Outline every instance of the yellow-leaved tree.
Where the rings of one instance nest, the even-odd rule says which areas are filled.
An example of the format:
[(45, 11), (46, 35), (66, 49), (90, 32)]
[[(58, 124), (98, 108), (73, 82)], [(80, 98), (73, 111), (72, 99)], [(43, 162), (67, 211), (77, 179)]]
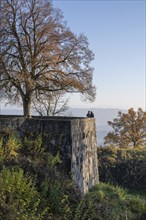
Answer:
[(118, 113), (118, 117), (113, 120), (113, 122), (109, 121), (108, 120), (108, 124), (112, 127), (113, 131), (109, 132), (105, 138), (105, 144), (108, 145), (114, 145), (122, 147), (133, 146), (133, 147), (142, 146), (146, 146), (146, 112), (145, 112), (140, 108), (136, 111), (132, 108), (128, 110), (128, 113), (124, 113), (120, 112)]

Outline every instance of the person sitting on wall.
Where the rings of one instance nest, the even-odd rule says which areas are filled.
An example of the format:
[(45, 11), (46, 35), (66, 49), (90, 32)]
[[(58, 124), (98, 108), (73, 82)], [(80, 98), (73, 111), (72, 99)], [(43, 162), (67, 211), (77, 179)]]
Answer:
[(86, 116), (89, 117), (90, 117), (90, 113), (91, 114), (89, 110)]
[(92, 118), (94, 118), (94, 115), (92, 111), (88, 111), (88, 112), (86, 116)]
[(90, 117), (93, 118), (94, 118), (94, 115), (92, 111), (90, 113)]

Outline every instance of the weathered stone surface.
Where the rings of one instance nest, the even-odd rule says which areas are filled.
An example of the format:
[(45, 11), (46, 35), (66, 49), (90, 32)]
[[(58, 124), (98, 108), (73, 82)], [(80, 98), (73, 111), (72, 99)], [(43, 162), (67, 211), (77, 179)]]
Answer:
[(72, 141), (72, 169), (71, 167), (73, 179), (80, 189), (82, 194), (87, 192), (91, 187), (99, 182), (97, 164), (97, 154), (96, 135), (95, 120), (90, 118), (91, 119), (87, 118), (83, 119), (76, 119), (71, 121)]
[(99, 182), (98, 171), (97, 156), (96, 133), (95, 118), (86, 118), (64, 117), (39, 117), (25, 118), (21, 116), (4, 116), (0, 115), (0, 133), (2, 133), (4, 129), (17, 130), (21, 136), (25, 135), (29, 135), (32, 133), (37, 135), (41, 133), (43, 138), (44, 145), (48, 147), (52, 151), (59, 148), (60, 150), (63, 163), (66, 168), (67, 172), (71, 172), (73, 180), (82, 194), (86, 193), (91, 187)]

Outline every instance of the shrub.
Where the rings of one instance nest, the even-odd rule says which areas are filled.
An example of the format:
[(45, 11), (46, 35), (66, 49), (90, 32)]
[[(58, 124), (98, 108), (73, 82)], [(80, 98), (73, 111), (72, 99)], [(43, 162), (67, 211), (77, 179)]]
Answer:
[(2, 164), (3, 160), (8, 160), (12, 158), (16, 158), (18, 155), (19, 150), (21, 145), (21, 143), (20, 139), (13, 135), (9, 135), (8, 137), (1, 137), (0, 140), (0, 161)]
[(40, 191), (46, 205), (50, 207), (51, 212), (53, 215), (53, 220), (72, 220), (74, 215), (75, 209), (77, 206), (79, 199), (76, 192), (75, 193), (74, 185), (72, 181), (69, 176), (68, 176), (64, 173), (60, 171), (56, 170), (56, 171), (53, 176), (50, 176), (50, 173), (49, 175), (42, 183), (40, 189)]
[(129, 148), (125, 149), (121, 149), (113, 147), (99, 147), (97, 150), (98, 157), (99, 161), (99, 173), (100, 181), (108, 183), (109, 182), (115, 185), (119, 185), (130, 190), (137, 190), (142, 189), (140, 190), (146, 191), (146, 183), (145, 185), (146, 179), (146, 148), (139, 148), (141, 147), (134, 149)]
[[(2, 170), (0, 174), (0, 220), (27, 220), (46, 220), (50, 219), (57, 220), (69, 220), (73, 219), (74, 212), (78, 202), (78, 196), (77, 196), (69, 173), (63, 168), (59, 148), (54, 145), (54, 149), (50, 149), (44, 146), (41, 134), (37, 136), (33, 134), (28, 135), (21, 138), (21, 142), (15, 135), (8, 134), (3, 136), (0, 142), (0, 152), (2, 156), (2, 161), (0, 164), (0, 169)], [(10, 149), (14, 151), (6, 151), (5, 146), (9, 146), (8, 150)], [(31, 177), (36, 180), (34, 186), (34, 182)]]
[(27, 137), (25, 136), (22, 142), (22, 146), (21, 153), (27, 157), (30, 158), (34, 160), (41, 160), (42, 156), (43, 157), (45, 149), (44, 149), (42, 140), (42, 136), (40, 135), (34, 137), (34, 136), (30, 134), (31, 135)]
[(41, 220), (45, 214), (47, 212), (48, 208), (42, 211), (39, 209), (40, 205), (40, 197), (34, 185), (32, 178), (25, 176), (23, 170), (19, 168), (4, 168), (0, 173), (0, 219), (10, 220)]
[(142, 217), (145, 213), (145, 209), (146, 203), (143, 201), (137, 198), (130, 196), (126, 193), (126, 191), (119, 187), (115, 187), (108, 184), (101, 183), (92, 188), (92, 190), (84, 196), (76, 210), (75, 220), (89, 220), (87, 219), (94, 220), (92, 219), (101, 220), (124, 220), (126, 219), (131, 220), (135, 220), (142, 219)]

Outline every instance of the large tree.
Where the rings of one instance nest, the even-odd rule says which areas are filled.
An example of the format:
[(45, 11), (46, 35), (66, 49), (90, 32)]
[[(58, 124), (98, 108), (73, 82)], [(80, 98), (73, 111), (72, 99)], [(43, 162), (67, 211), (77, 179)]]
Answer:
[(145, 145), (146, 147), (146, 112), (145, 112), (140, 108), (136, 111), (132, 108), (128, 110), (128, 113), (124, 113), (120, 112), (118, 113), (118, 117), (113, 120), (113, 122), (109, 121), (108, 120), (108, 124), (113, 128), (113, 131), (108, 133), (106, 137), (105, 138), (105, 144), (116, 145), (117, 147), (117, 145), (121, 147), (126, 147), (130, 145), (131, 146), (136, 147), (140, 145)]
[(21, 100), (23, 104), (24, 113), (25, 117), (30, 115), (30, 110), (33, 97), (45, 92), (59, 91), (74, 92), (79, 92), (88, 100), (93, 101), (95, 97), (95, 88), (92, 84), (92, 77), (93, 69), (89, 66), (94, 57), (93, 53), (89, 48), (87, 39), (82, 33), (78, 36), (73, 33), (67, 26), (60, 11), (61, 10), (54, 9), (50, 0), (1, 0), (1, 13), (0, 17), (1, 21), (0, 30), (1, 34), (0, 41), (0, 45), (1, 49), (0, 54), (0, 91), (5, 93), (9, 101), (18, 103)]

